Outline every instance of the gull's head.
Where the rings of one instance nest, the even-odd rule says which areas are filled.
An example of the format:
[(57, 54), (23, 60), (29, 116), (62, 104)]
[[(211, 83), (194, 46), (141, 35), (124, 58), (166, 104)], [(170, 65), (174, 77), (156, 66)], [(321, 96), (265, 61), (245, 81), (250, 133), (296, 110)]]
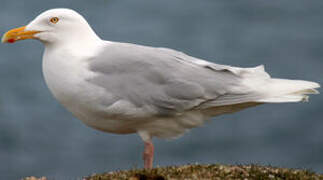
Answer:
[(87, 22), (81, 15), (73, 10), (69, 9), (52, 9), (46, 11), (42, 13), (29, 23), (28, 25), (10, 30), (3, 35), (2, 40), (3, 43), (13, 43), (20, 40), (31, 39), (37, 39), (47, 44), (53, 43), (70, 42), (72, 41), (78, 43), (79, 40), (95, 40), (99, 39)]

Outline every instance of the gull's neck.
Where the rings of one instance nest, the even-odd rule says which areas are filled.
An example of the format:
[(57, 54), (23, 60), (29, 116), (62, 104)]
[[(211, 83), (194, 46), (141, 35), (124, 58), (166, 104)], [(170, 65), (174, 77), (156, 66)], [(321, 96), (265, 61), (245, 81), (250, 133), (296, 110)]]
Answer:
[(59, 52), (75, 56), (89, 56), (94, 53), (103, 46), (104, 42), (105, 41), (101, 40), (98, 36), (82, 36), (78, 38), (73, 38), (76, 40), (61, 41), (63, 42), (53, 43), (44, 43), (45, 47), (45, 51), (54, 53)]

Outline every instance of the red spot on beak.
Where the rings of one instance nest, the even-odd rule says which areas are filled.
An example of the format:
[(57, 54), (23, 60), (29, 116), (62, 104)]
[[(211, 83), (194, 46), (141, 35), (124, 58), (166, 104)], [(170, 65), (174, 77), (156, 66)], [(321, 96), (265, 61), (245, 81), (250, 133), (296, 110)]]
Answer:
[(15, 41), (15, 39), (8, 39), (7, 42), (10, 43), (14, 43)]

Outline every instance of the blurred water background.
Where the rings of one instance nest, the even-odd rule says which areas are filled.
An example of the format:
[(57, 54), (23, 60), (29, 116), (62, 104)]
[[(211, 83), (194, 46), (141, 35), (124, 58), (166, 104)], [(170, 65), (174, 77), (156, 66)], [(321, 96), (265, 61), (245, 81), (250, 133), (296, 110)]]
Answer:
[[(102, 39), (129, 42), (152, 46), (173, 48), (187, 53), (191, 55), (219, 63), (246, 67), (264, 64), (268, 72), (274, 77), (310, 80), (323, 84), (323, 9), (323, 1), (284, 0), (280, 1), (257, 0), (259, 1), (177, 0), (150, 1), (146, 0), (81, 0), (75, 1), (57, 0), (53, 1), (31, 0), (26, 1), (12, 0), (0, 0), (0, 34), (11, 28), (26, 24), (41, 12), (50, 8), (63, 7), (71, 8), (83, 14)], [(9, 180), (29, 176), (47, 176), (53, 179), (75, 179), (92, 173), (142, 167), (141, 154), (144, 147), (138, 135), (116, 135), (103, 133), (85, 126), (62, 107), (52, 96), (48, 90), (42, 77), (41, 64), (43, 46), (39, 42), (30, 40), (9, 45), (0, 44), (0, 179)], [(194, 129), (180, 139), (170, 141), (155, 139), (156, 150), (155, 165), (180, 165), (188, 163), (210, 163), (241, 164), (254, 163), (293, 168), (307, 168), (323, 174), (323, 95), (316, 95), (311, 98), (309, 103), (263, 105), (240, 112), (215, 118), (203, 127)]]

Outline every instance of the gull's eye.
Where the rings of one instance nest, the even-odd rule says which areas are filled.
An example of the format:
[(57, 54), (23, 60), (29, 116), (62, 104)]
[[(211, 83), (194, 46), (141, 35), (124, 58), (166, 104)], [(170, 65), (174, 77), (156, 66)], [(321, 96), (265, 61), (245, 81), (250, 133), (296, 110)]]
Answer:
[(59, 20), (59, 18), (57, 17), (52, 17), (50, 20), (51, 23), (56, 24)]

